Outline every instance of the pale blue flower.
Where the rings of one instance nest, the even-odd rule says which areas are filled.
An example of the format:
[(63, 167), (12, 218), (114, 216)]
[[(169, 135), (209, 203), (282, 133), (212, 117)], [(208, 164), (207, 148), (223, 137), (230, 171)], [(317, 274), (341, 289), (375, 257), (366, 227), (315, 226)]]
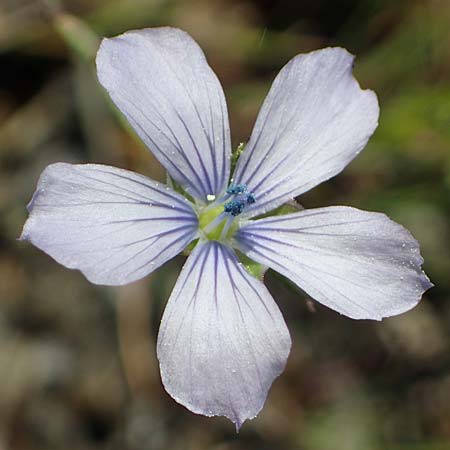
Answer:
[(247, 257), (286, 276), (317, 301), (354, 319), (379, 319), (406, 311), (415, 306), (431, 284), (421, 268), (419, 245), (408, 231), (382, 214), (340, 206), (301, 211), (257, 219), (340, 172), (360, 152), (377, 126), (379, 110), (375, 93), (361, 89), (352, 74), (353, 57), (343, 48), (328, 48), (295, 57), (279, 73), (261, 109), (252, 134), (230, 180), (231, 147), (227, 109), (222, 88), (197, 44), (186, 33), (170, 27), (129, 32), (102, 42), (97, 58), (98, 78), (133, 127), (168, 172), (177, 190), (129, 171), (101, 165), (52, 164), (44, 170), (29, 208), (30, 214), (21, 236), (67, 267), (80, 270), (91, 282), (106, 285), (122, 285), (142, 278), (188, 247), (192, 250), (177, 281), (162, 318), (157, 349), (163, 384), (172, 397), (192, 411), (209, 416), (226, 415), (239, 428), (244, 420), (255, 417), (262, 408), (273, 380), (283, 371), (292, 343), (283, 317), (263, 282), (249, 273), (236, 255), (236, 249)]

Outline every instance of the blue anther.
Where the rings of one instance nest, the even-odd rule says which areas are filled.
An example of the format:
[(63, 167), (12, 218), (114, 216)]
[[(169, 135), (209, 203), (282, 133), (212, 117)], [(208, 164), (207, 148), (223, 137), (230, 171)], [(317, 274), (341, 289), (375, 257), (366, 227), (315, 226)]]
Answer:
[(249, 193), (246, 198), (247, 204), (252, 204), (256, 202), (256, 199), (254, 194), (253, 193)]
[(224, 206), (224, 212), (229, 213), (233, 216), (237, 216), (242, 213), (245, 207), (245, 203), (242, 199), (239, 199), (235, 200), (231, 200), (225, 203)]
[(231, 200), (230, 200), (224, 204), (224, 212), (229, 214), (233, 216), (237, 216), (243, 212), (246, 206), (255, 203), (256, 199), (255, 195), (251, 192), (248, 192), (247, 184), (231, 184), (226, 191), (228, 195), (232, 195), (235, 197)]
[(233, 184), (229, 186), (227, 190), (226, 189), (227, 194), (235, 195), (238, 194), (242, 194), (247, 192), (247, 187), (245, 184), (241, 184), (233, 185)]

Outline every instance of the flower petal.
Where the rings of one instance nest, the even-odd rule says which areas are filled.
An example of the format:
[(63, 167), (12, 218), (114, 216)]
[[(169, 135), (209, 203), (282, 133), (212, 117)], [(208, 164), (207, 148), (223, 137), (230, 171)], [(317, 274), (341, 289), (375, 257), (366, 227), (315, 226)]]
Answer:
[(181, 273), (164, 312), (158, 338), (157, 350), (163, 384), (173, 398), (193, 412), (209, 416), (225, 416), (235, 423), (238, 430), (246, 419), (254, 418), (262, 408), (272, 382), (284, 369), (290, 349), (290, 336), (280, 311), (263, 283), (249, 275), (229, 248), (215, 241), (198, 245), (190, 256)]
[(421, 269), (423, 261), (419, 251), (419, 244), (406, 229), (391, 220), (383, 214), (363, 211), (353, 208), (339, 206), (307, 210), (292, 214), (251, 221), (242, 227), (236, 237), (239, 247), (247, 256), (279, 272), (294, 282), (314, 299), (346, 316), (357, 319), (380, 319), (407, 311), (416, 305), (424, 292), (433, 285)]
[(256, 202), (247, 207), (245, 215), (249, 217), (271, 210), (339, 173), (364, 147), (377, 126), (379, 111), (376, 95), (371, 91), (361, 89), (352, 75), (353, 56), (341, 48), (327, 48), (306, 54), (298, 55), (284, 67), (276, 78), (260, 111), (251, 137), (237, 165), (233, 181), (237, 184), (246, 184), (249, 190), (255, 194)]
[(206, 202), (207, 194), (217, 195), (224, 191), (229, 179), (230, 135), (226, 103), (220, 83), (207, 62), (201, 49), (187, 33), (174, 28), (164, 27), (131, 31), (114, 38), (103, 40), (97, 55), (97, 68), (99, 80), (108, 91), (114, 102), (127, 118), (137, 133), (175, 180), (179, 183), (193, 196)]
[(187, 200), (164, 185), (129, 171), (101, 165), (76, 165), (57, 163), (47, 167), (41, 175), (36, 191), (29, 205), (30, 216), (25, 224), (21, 238), (29, 241), (68, 268), (78, 269), (93, 283), (109, 285), (121, 285), (140, 279), (183, 250), (196, 235), (199, 221)]

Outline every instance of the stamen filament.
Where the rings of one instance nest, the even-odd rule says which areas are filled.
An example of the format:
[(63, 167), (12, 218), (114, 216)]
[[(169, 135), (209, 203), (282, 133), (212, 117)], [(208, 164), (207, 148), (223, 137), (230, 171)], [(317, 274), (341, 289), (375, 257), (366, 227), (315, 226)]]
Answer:
[(216, 199), (205, 207), (203, 209), (204, 212), (211, 211), (209, 210), (213, 209), (222, 203), (226, 200), (231, 197), (229, 194), (225, 194), (221, 197)]
[(218, 216), (204, 228), (204, 232), (209, 233), (221, 224), (228, 216), (225, 212), (223, 212)]
[(235, 217), (229, 216), (223, 228), (221, 233), (220, 238), (221, 241), (225, 240), (225, 239), (232, 224)]

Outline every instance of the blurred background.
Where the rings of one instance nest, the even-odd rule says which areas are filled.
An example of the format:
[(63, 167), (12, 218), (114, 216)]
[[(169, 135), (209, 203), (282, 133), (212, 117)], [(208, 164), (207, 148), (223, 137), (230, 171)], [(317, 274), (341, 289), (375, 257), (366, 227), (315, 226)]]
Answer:
[[(450, 450), (450, 2), (446, 0), (70, 0), (0, 0), (0, 450), (68, 449), (75, 450), (101, 449), (142, 450), (152, 449), (233, 450), (254, 449), (339, 450)], [(96, 80), (93, 61), (100, 36), (111, 36), (129, 29), (170, 24), (185, 29), (199, 42), (222, 82), (228, 100), (234, 145), (247, 140), (260, 105), (277, 71), (295, 54), (330, 45), (344, 46), (357, 55), (355, 73), (362, 86), (376, 90), (382, 107), (379, 127), (366, 149), (342, 174), (301, 197), (304, 207), (344, 205), (385, 212), (412, 231), (421, 244), (425, 270), (436, 285), (413, 311), (378, 323), (350, 320), (305, 299), (269, 271), (265, 280), (283, 312), (293, 339), (293, 348), (285, 373), (275, 382), (264, 409), (257, 419), (245, 423), (238, 436), (227, 419), (196, 416), (173, 401), (162, 387), (155, 353), (156, 337), (161, 314), (184, 258), (180, 256), (146, 279), (118, 289), (90, 285), (81, 274), (64, 268), (30, 245), (15, 241), (27, 216), (25, 207), (46, 164), (58, 161), (103, 163), (133, 170), (163, 181), (166, 177), (160, 165), (127, 128)]]

